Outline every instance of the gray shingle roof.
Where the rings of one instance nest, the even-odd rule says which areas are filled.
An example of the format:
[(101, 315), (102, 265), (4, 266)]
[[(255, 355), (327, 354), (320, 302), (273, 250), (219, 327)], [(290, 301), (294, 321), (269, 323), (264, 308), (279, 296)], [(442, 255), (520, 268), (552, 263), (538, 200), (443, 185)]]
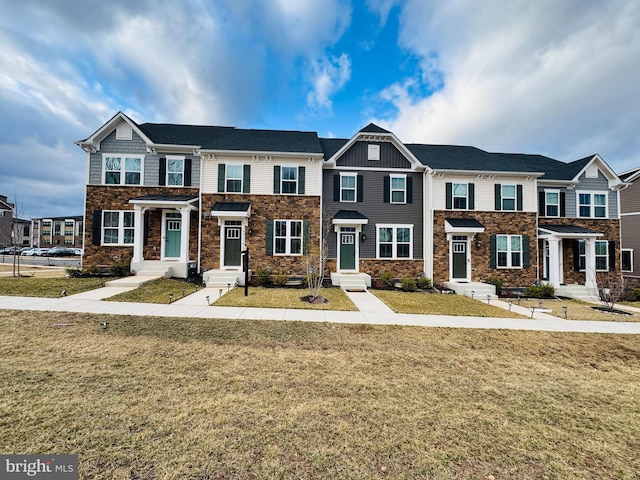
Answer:
[(233, 127), (162, 124), (146, 123), (139, 125), (140, 130), (155, 143), (160, 144), (197, 146), (207, 150), (245, 151), (264, 152), (278, 152), (322, 154), (322, 149), (316, 132), (273, 130), (241, 129)]
[(250, 203), (246, 202), (216, 202), (212, 208), (212, 211), (217, 212), (223, 211), (240, 212), (247, 212), (250, 206)]
[(453, 228), (485, 228), (478, 220), (471, 218), (445, 218), (446, 222), (450, 224)]
[(392, 133), (378, 126), (373, 123), (371, 123), (359, 131), (365, 133), (387, 134), (388, 134)]
[(588, 234), (590, 235), (601, 234), (601, 232), (586, 228), (578, 226), (570, 225), (548, 224), (541, 224), (538, 228), (560, 234)]
[(345, 220), (355, 220), (353, 219), (362, 220), (366, 220), (367, 218), (366, 216), (357, 211), (349, 210), (340, 210), (334, 215), (334, 219)]

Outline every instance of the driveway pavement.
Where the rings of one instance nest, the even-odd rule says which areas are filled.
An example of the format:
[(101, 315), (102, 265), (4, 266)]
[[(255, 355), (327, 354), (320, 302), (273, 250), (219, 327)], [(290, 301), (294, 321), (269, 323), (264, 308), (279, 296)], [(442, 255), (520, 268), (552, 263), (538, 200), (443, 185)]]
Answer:
[[(75, 295), (57, 298), (45, 298), (0, 296), (0, 309), (8, 309), (38, 311), (60, 311), (120, 315), (157, 316), (196, 318), (219, 318), (241, 320), (275, 320), (326, 322), (356, 324), (398, 325), (413, 326), (488, 329), (534, 330), (543, 331), (598, 333), (640, 334), (640, 322), (618, 322), (565, 320), (539, 312), (534, 312), (533, 318), (523, 319), (433, 315), (401, 314), (395, 313), (370, 292), (347, 292), (359, 311), (353, 312), (322, 310), (279, 309), (209, 306), (220, 295), (218, 289), (206, 288), (168, 304), (158, 304), (102, 301), (102, 299), (135, 287), (105, 287)], [(505, 309), (509, 308), (527, 316), (531, 315), (530, 310), (493, 299), (492, 304)]]

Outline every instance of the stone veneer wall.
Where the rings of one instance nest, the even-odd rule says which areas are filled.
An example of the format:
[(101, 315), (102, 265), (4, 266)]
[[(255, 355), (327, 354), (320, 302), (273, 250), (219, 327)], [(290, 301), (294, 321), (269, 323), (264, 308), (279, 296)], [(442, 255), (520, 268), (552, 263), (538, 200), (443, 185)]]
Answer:
[[(434, 211), (434, 266), (433, 281), (442, 283), (449, 280), (449, 243), (445, 229), (445, 218), (472, 218), (480, 222), (485, 228), (485, 232), (476, 235), (475, 239), (471, 243), (471, 280), (488, 283), (490, 279), (495, 278), (502, 280), (505, 287), (516, 287), (529, 285), (535, 281), (537, 277), (536, 261), (537, 257), (537, 214), (532, 212), (497, 212), (475, 211), (447, 211)], [(530, 257), (531, 267), (515, 269), (494, 269), (490, 267), (490, 236), (494, 234), (517, 235), (528, 235), (530, 239)], [(480, 241), (480, 249), (475, 246)]]
[[(92, 244), (93, 222), (93, 210), (133, 210), (133, 205), (128, 202), (132, 198), (154, 194), (189, 195), (198, 196), (199, 192), (197, 188), (155, 187), (118, 186), (88, 185), (85, 206), (86, 216), (84, 237), (85, 241), (83, 264), (86, 267), (90, 265), (109, 265), (115, 262), (130, 259), (133, 254), (133, 246), (101, 246)], [(147, 243), (144, 248), (144, 259), (149, 260), (159, 260), (161, 252), (161, 221), (162, 209), (148, 211), (148, 232)], [(198, 217), (197, 212), (192, 212), (190, 220), (190, 260), (196, 260), (198, 243), (197, 239), (198, 223)]]
[[(203, 194), (202, 203), (202, 212), (210, 212), (214, 204), (219, 201), (240, 202), (248, 202), (252, 205), (248, 226), (245, 230), (245, 241), (250, 253), (250, 267), (255, 275), (258, 268), (271, 268), (273, 273), (277, 273), (289, 275), (304, 275), (306, 270), (304, 255), (294, 256), (275, 256), (266, 254), (266, 228), (267, 220), (306, 220), (310, 222), (310, 241), (318, 244), (320, 235), (320, 197), (316, 196), (208, 194)], [(217, 217), (203, 218), (202, 223), (202, 236), (201, 267), (203, 271), (220, 268), (221, 227), (219, 226)]]
[[(604, 233), (604, 235), (596, 240), (615, 241), (616, 257), (615, 271), (620, 271), (620, 221), (616, 219), (605, 219), (601, 220), (597, 219), (562, 218), (555, 221), (548, 220), (539, 223), (543, 224), (545, 223), (561, 225), (561, 224), (581, 227)], [(574, 271), (574, 264), (573, 243), (571, 239), (565, 239), (563, 242), (562, 252), (563, 258), (563, 279), (565, 284), (584, 283), (585, 279), (585, 272)], [(543, 273), (542, 264), (544, 260), (542, 253), (539, 260), (540, 262), (540, 272)]]
[[(359, 261), (359, 272), (369, 274), (374, 279), (378, 279), (382, 271), (387, 271), (392, 273), (394, 277), (402, 279), (407, 278), (411, 278), (416, 279), (424, 270), (424, 264), (422, 259), (416, 260), (393, 260), (371, 259), (361, 259)], [(330, 272), (337, 272), (336, 262), (335, 258), (327, 260), (325, 267), (325, 275), (329, 278)]]

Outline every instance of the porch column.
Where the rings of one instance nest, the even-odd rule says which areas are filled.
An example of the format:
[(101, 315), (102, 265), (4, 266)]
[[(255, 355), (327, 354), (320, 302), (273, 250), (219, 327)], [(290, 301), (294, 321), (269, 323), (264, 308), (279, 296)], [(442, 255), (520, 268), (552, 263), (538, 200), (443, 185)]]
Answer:
[(550, 238), (547, 240), (549, 249), (549, 282), (555, 287), (559, 287), (561, 283), (560, 276), (560, 259), (559, 238)]
[(190, 224), (190, 211), (191, 211), (189, 207), (184, 207), (180, 209), (181, 217), (181, 246), (180, 257), (179, 261), (183, 263), (188, 262)]
[(585, 286), (592, 288), (596, 288), (597, 284), (596, 279), (595, 247), (595, 241), (592, 237), (588, 239), (585, 239)]
[(134, 237), (133, 254), (132, 261), (135, 263), (139, 263), (144, 260), (143, 255), (143, 250), (144, 220), (144, 212), (142, 206), (138, 205), (134, 205)]

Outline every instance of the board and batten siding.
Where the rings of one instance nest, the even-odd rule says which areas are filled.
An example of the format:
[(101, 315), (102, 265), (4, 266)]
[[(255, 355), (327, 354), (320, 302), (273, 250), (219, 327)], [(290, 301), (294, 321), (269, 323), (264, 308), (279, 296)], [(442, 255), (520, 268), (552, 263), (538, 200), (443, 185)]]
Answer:
[[(407, 169), (411, 168), (411, 164), (407, 158), (390, 142), (375, 142), (357, 141), (337, 160), (336, 165), (340, 167), (372, 168), (387, 169)], [(368, 160), (368, 145), (380, 145), (380, 160)]]
[[(326, 218), (332, 218), (340, 210), (356, 210), (368, 218), (368, 224), (364, 225), (362, 233), (366, 234), (367, 239), (359, 245), (359, 251), (360, 259), (376, 259), (376, 224), (402, 224), (413, 225), (413, 259), (423, 259), (424, 226), (423, 217), (423, 198), (424, 193), (423, 182), (423, 172), (407, 173), (407, 176), (412, 178), (412, 203), (400, 204), (383, 203), (384, 189), (384, 178), (394, 172), (384, 172), (368, 170), (363, 170), (356, 172), (363, 177), (362, 183), (363, 191), (362, 202), (337, 202), (333, 200), (333, 176), (340, 173), (340, 169), (331, 169), (323, 171), (323, 203)], [(336, 240), (337, 236), (332, 227), (328, 237), (329, 251), (329, 258), (335, 258), (337, 254)]]
[(504, 177), (496, 176), (492, 179), (484, 179), (473, 176), (466, 177), (452, 174), (441, 177), (436, 175), (433, 179), (433, 210), (446, 210), (446, 183), (474, 183), (474, 200), (475, 206), (473, 210), (478, 211), (495, 211), (495, 184), (501, 184), (522, 185), (523, 197), (523, 212), (537, 212), (537, 195), (534, 180), (516, 179), (512, 177)]
[(275, 156), (270, 161), (256, 160), (234, 156), (226, 157), (222, 155), (217, 155), (215, 160), (205, 159), (203, 165), (203, 178), (202, 189), (203, 193), (218, 193), (218, 164), (251, 165), (250, 194), (274, 194), (274, 166), (294, 166), (305, 167), (305, 196), (320, 196), (320, 181), (322, 165), (320, 160), (308, 162), (307, 158), (294, 160)]

